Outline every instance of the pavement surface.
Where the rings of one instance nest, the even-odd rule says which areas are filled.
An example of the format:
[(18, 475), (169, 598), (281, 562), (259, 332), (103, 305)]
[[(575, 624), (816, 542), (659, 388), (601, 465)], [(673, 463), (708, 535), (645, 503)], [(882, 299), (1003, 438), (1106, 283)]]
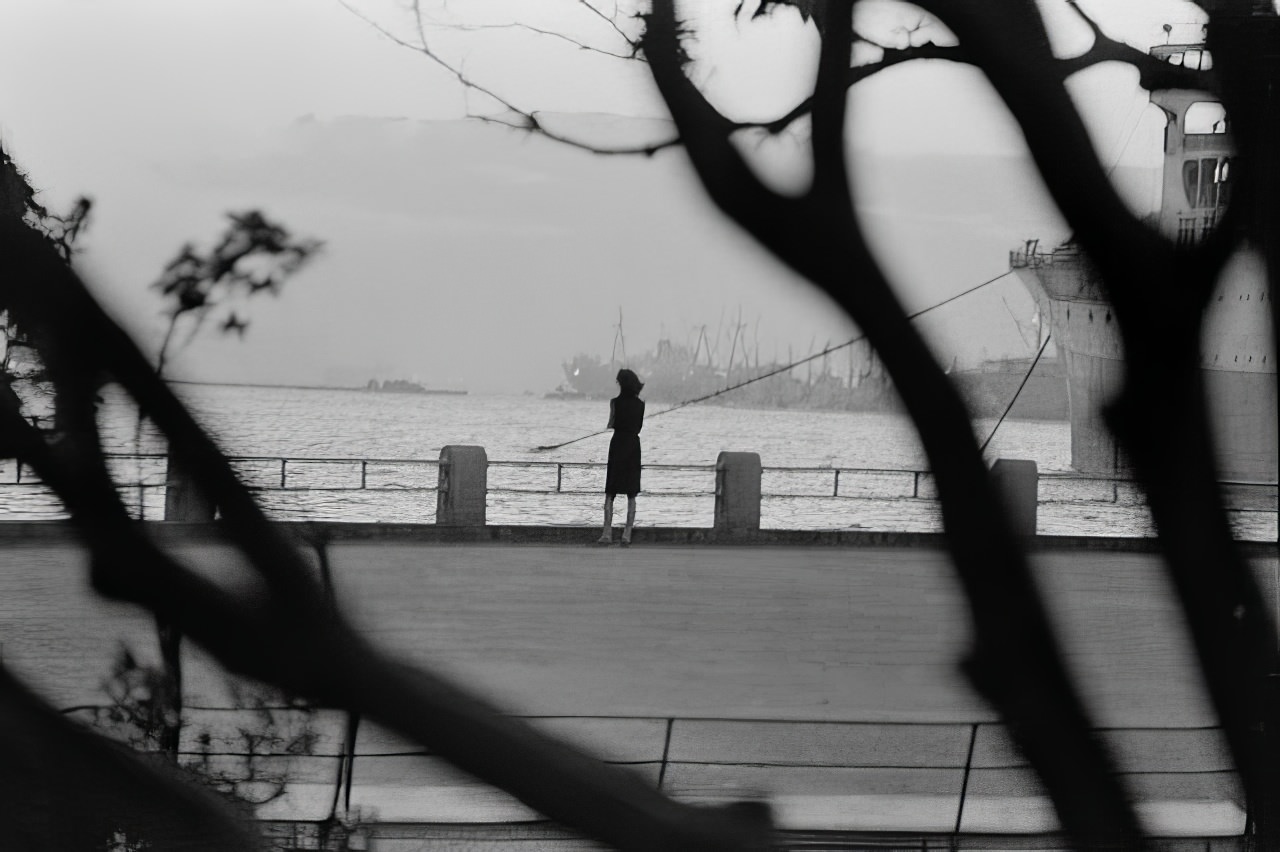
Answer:
[[(970, 617), (944, 551), (930, 547), (830, 547), (663, 544), (625, 548), (569, 544), (449, 543), (387, 540), (334, 541), (328, 552), (338, 603), (369, 637), (415, 664), (450, 674), (501, 707), (693, 801), (768, 796), (785, 827), (881, 831), (1047, 831), (1055, 826), (1052, 810), (994, 714), (971, 691), (956, 667), (969, 645)], [(1155, 555), (1139, 552), (1067, 549), (1038, 552), (1033, 560), (1069, 664), (1099, 727), (1113, 745), (1149, 829), (1162, 834), (1231, 835), (1244, 829), (1239, 791), (1207, 704), (1179, 611)], [(71, 543), (45, 540), (0, 548), (0, 649), (7, 664), (60, 707), (102, 702), (101, 683), (122, 641), (144, 659), (154, 658), (151, 618), (131, 607), (103, 602), (87, 588), (85, 555)], [(351, 800), (387, 820), (413, 822), (504, 822), (532, 817), (520, 804), (458, 772), (415, 745), (366, 723), (358, 741)], [(263, 809), (263, 817), (321, 818), (331, 803), (343, 719), (331, 712), (313, 720), (320, 734), (314, 756), (281, 759), (293, 778), (289, 794)], [(223, 676), (197, 648), (188, 650), (193, 728), (236, 730)], [(172, 546), (225, 582), (237, 582), (237, 560), (217, 544), (191, 543)], [(1277, 559), (1265, 555), (1252, 560), (1269, 601), (1276, 602)]]

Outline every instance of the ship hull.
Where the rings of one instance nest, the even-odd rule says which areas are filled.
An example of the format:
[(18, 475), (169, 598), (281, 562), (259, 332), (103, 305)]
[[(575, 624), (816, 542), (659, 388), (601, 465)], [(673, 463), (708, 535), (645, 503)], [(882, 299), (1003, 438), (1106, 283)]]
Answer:
[(950, 378), (965, 400), (973, 416), (981, 418), (998, 418), (1002, 416), (1024, 420), (1067, 420), (1069, 416), (1067, 382), (1060, 363), (1056, 360), (1012, 359), (988, 362), (978, 369), (950, 373)]
[[(1275, 364), (1272, 358), (1265, 281), (1256, 257), (1244, 255), (1226, 270), (1205, 318), (1201, 362), (1221, 477), (1227, 480), (1266, 482), (1277, 481), (1277, 413)], [(1103, 419), (1105, 406), (1117, 393), (1123, 380), (1124, 364), (1118, 328), (1095, 274), (1080, 256), (1055, 256), (1015, 259), (1014, 270), (1047, 318), (1066, 371), (1071, 428), (1072, 466), (1083, 473), (1125, 475), (1130, 469)]]

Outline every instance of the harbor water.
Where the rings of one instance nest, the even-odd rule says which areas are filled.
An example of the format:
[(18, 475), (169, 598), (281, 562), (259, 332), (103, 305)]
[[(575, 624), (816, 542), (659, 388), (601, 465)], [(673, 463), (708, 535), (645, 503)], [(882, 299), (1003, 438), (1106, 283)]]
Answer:
[[(356, 390), (182, 384), (176, 389), (226, 451), (271, 516), (284, 520), (433, 523), (440, 449), (451, 444), (482, 445), (490, 461), (488, 521), (496, 524), (589, 526), (598, 522), (609, 434), (586, 438), (549, 452), (536, 450), (603, 430), (608, 416), (607, 402), (547, 399), (533, 395), (453, 395), (384, 393)], [(927, 532), (941, 529), (939, 508), (921, 447), (909, 420), (894, 413), (748, 409), (710, 403), (663, 413), (669, 406), (650, 401), (642, 437), (645, 471), (637, 524), (644, 526), (709, 527), (714, 509), (714, 463), (721, 450), (758, 452), (763, 466), (762, 527), (777, 529), (825, 529)], [(986, 454), (988, 459), (1033, 459), (1041, 474), (1038, 532), (1048, 535), (1146, 536), (1153, 530), (1140, 493), (1132, 483), (1076, 478), (1070, 468), (1070, 435), (1065, 421), (979, 420), (974, 429), (981, 442), (995, 429)], [(144, 519), (163, 517), (164, 445), (151, 431), (138, 431), (136, 413), (118, 392), (105, 394), (101, 417), (107, 451), (124, 455), (114, 463), (125, 496)], [(58, 502), (10, 462), (0, 472), (0, 518), (27, 519), (60, 516)], [(1272, 541), (1276, 538), (1275, 487), (1233, 487), (1230, 498), (1232, 524), (1242, 539)]]

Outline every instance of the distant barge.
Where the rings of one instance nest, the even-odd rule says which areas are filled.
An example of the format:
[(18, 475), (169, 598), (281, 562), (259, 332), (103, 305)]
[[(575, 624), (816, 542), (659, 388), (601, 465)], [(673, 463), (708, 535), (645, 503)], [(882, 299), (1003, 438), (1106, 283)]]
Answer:
[(366, 386), (366, 390), (375, 392), (386, 393), (417, 394), (446, 395), (467, 395), (467, 390), (449, 389), (430, 389), (414, 382), (403, 380), (389, 380), (380, 382), (375, 379), (371, 379)]

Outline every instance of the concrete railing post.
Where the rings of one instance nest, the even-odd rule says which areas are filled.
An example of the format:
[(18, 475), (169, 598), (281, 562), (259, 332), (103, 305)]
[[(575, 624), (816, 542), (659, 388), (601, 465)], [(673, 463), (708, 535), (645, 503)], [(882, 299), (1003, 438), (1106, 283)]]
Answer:
[(216, 504), (197, 488), (194, 479), (177, 465), (171, 455), (167, 459), (164, 521), (199, 522), (212, 522), (215, 518)]
[(749, 452), (720, 452), (716, 465), (716, 479), (714, 529), (717, 534), (745, 534), (757, 532), (760, 528), (761, 486), (762, 467), (759, 454)]
[(451, 445), (442, 448), (440, 455), (436, 518), (436, 524), (447, 526), (484, 526), (486, 522), (487, 490), (487, 455), (483, 446)]
[(1017, 536), (1035, 536), (1037, 528), (1038, 489), (1038, 469), (1035, 461), (1025, 460), (997, 459), (991, 469), (991, 476), (1002, 496), (1011, 527)]

